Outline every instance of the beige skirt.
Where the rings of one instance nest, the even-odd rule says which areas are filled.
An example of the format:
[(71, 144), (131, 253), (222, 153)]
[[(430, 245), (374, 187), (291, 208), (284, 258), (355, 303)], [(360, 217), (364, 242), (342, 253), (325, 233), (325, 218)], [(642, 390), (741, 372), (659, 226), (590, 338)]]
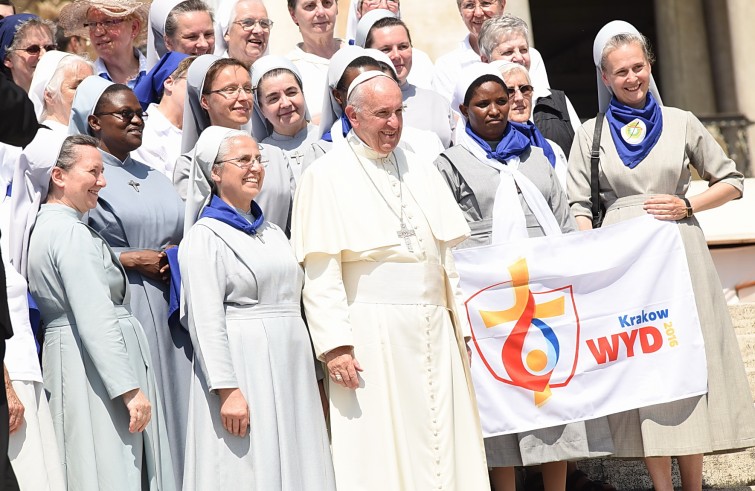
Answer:
[[(755, 411), (739, 347), (721, 285), (703, 234), (696, 219), (692, 218), (677, 221), (685, 249), (705, 346), (708, 375), (708, 395), (636, 409), (609, 416), (609, 421), (615, 447), (614, 457), (670, 456), (729, 451), (755, 446)], [(638, 195), (619, 199), (608, 209), (604, 224), (612, 224), (644, 214), (642, 203), (650, 196)]]

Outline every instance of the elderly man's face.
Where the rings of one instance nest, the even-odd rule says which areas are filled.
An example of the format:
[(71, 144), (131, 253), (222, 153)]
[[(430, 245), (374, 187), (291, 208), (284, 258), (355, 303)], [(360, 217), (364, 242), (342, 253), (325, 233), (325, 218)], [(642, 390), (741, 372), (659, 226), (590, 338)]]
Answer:
[(392, 79), (385, 77), (378, 77), (372, 80), (365, 82), (365, 86), (361, 89), (364, 103), (363, 107), (358, 109), (351, 105), (347, 105), (346, 112), (357, 136), (375, 151), (388, 154), (395, 149), (400, 140), (403, 123), (402, 115), (403, 109), (403, 102), (400, 88)]
[(504, 10), (505, 4), (505, 0), (461, 0), (458, 6), (465, 25), (472, 36), (478, 36), (484, 22), (488, 19), (502, 14)]
[[(261, 2), (255, 1), (246, 1), (242, 0), (236, 5), (234, 20), (224, 37), (228, 45), (228, 55), (239, 60), (246, 65), (250, 66), (263, 55), (267, 48), (271, 29), (262, 27), (259, 21), (268, 18), (267, 10)], [(251, 26), (251, 30), (245, 31), (240, 23), (244, 21), (250, 21), (255, 23)]]

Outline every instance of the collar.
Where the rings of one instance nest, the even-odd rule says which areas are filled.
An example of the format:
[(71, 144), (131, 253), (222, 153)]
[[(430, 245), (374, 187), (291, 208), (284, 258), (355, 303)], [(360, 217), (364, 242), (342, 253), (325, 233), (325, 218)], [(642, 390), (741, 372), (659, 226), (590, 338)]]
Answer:
[[(136, 84), (147, 72), (147, 59), (138, 49), (134, 48), (134, 56), (139, 60), (139, 73), (132, 79), (128, 80), (127, 85), (128, 86), (133, 89)], [(98, 57), (94, 62), (94, 70), (95, 74), (112, 82), (112, 79), (106, 66), (104, 61)]]

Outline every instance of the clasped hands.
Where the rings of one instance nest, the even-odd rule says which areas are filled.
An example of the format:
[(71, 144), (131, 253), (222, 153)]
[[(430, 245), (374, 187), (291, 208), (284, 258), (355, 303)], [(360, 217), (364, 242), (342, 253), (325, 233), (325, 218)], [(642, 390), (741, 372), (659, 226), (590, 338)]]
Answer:
[[(120, 260), (125, 269), (133, 269), (150, 278), (167, 283), (169, 281), (170, 271), (166, 253), (163, 251), (148, 249), (142, 250), (124, 252), (120, 254)], [(168, 246), (172, 248), (177, 246)]]

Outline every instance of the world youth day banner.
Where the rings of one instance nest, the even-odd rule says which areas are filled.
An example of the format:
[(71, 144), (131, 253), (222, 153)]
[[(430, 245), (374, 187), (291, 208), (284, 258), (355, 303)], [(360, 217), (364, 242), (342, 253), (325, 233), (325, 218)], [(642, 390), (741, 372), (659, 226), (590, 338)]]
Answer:
[(646, 216), (591, 231), (454, 251), (472, 334), (472, 371), (484, 437), (514, 433), (599, 417), (632, 409), (707, 393), (707, 374), (704, 346), (682, 241), (676, 224)]

